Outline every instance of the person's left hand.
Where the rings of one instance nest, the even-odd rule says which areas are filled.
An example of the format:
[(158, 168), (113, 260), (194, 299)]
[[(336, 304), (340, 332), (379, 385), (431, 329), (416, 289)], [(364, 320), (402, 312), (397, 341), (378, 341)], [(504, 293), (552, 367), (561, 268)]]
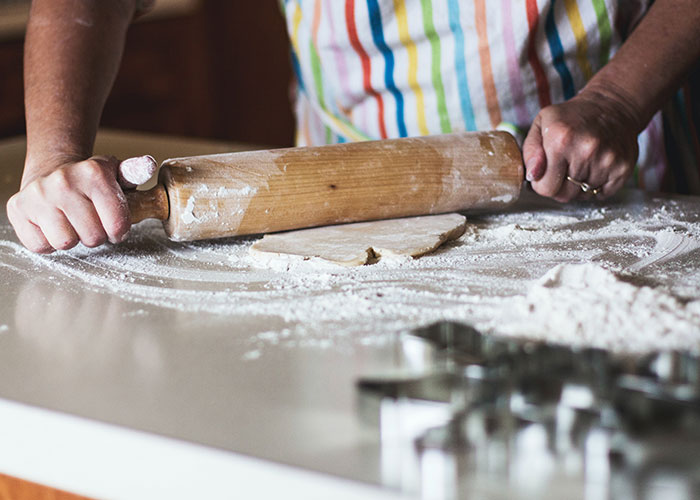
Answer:
[(585, 183), (598, 192), (597, 197), (604, 198), (609, 197), (621, 188), (632, 172), (638, 156), (637, 135), (639, 131), (635, 115), (625, 103), (624, 99), (612, 94), (584, 90), (569, 101), (542, 109), (535, 119), (523, 144), (523, 155), (527, 179), (538, 194), (563, 202), (590, 197), (590, 192), (585, 194), (579, 183)]

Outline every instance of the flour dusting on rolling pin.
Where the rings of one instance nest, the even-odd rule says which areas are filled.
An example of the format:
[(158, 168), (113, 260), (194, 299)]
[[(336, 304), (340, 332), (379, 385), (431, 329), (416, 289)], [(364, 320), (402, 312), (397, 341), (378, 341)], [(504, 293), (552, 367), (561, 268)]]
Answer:
[(125, 160), (120, 163), (118, 171), (118, 180), (120, 185), (125, 188), (134, 188), (145, 183), (150, 180), (157, 170), (158, 166), (154, 158), (148, 155), (130, 158)]

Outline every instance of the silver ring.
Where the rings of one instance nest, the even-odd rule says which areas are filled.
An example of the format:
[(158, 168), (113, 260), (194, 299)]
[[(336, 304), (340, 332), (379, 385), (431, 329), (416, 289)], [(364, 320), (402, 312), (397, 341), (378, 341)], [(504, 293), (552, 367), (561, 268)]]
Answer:
[(580, 187), (581, 191), (585, 193), (590, 193), (596, 195), (602, 192), (602, 187), (597, 187), (595, 188), (585, 182), (578, 181), (574, 179), (567, 175), (565, 179)]

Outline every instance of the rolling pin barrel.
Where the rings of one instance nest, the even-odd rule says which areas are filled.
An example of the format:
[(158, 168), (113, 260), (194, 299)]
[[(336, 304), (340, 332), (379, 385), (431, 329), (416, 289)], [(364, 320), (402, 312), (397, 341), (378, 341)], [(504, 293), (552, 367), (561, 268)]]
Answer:
[(132, 208), (133, 218), (153, 217), (163, 219), (166, 232), (173, 240), (189, 240), (278, 231), (341, 223), (441, 213), (472, 209), (500, 209), (515, 201), (519, 196), (524, 174), (520, 150), (513, 136), (503, 132), (481, 132), (383, 140), (310, 147), (233, 153), (166, 160), (161, 168), (159, 182), (165, 188), (150, 195), (143, 194)]

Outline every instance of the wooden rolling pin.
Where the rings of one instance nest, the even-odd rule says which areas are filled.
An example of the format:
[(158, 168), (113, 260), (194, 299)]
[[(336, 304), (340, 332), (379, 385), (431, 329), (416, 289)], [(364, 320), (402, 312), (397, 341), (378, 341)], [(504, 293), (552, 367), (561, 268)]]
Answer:
[(514, 202), (519, 196), (524, 173), (519, 147), (511, 135), (504, 132), (477, 132), (340, 144), (325, 146), (281, 149), (178, 158), (165, 161), (161, 167), (158, 185), (149, 191), (134, 191), (127, 195), (133, 223), (149, 218), (162, 219), (167, 234), (172, 240), (181, 241), (270, 232), (342, 223), (441, 213), (471, 209), (500, 209)]

